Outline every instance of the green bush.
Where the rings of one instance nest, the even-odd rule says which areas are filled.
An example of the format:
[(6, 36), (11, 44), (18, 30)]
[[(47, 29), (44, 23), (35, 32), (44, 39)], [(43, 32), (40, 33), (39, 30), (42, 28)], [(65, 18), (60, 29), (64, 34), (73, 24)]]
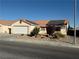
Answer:
[(39, 28), (35, 27), (33, 31), (31, 32), (31, 36), (35, 36), (36, 37), (37, 36), (39, 32)]

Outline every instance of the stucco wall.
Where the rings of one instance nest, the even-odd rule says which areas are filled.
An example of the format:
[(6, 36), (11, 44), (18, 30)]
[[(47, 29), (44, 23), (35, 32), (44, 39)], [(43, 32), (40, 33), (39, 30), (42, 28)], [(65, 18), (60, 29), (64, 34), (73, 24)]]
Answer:
[(39, 33), (40, 34), (47, 34), (46, 28), (43, 28), (46, 30), (41, 30), (41, 27)]
[(60, 29), (61, 34), (66, 35), (67, 35), (67, 28), (68, 27), (65, 26), (61, 27), (61, 31)]
[(36, 26), (32, 25), (30, 26), (29, 27), (29, 35), (31, 33)]
[(9, 33), (9, 29), (7, 28), (11, 28), (11, 26), (1, 25), (0, 30), (1, 33)]

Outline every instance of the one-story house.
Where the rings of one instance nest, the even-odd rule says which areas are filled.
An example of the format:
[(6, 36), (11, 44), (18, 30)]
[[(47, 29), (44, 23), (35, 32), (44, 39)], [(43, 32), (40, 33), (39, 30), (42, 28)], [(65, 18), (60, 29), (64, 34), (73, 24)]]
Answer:
[(64, 35), (66, 35), (68, 30), (68, 21), (66, 20), (50, 20), (48, 23), (47, 25), (46, 23), (48, 32), (49, 33), (51, 34), (53, 32), (51, 31), (56, 32), (57, 31)]
[(37, 24), (31, 21), (27, 20), (0, 20), (0, 33), (4, 33), (15, 34), (30, 34), (33, 29), (37, 26)]

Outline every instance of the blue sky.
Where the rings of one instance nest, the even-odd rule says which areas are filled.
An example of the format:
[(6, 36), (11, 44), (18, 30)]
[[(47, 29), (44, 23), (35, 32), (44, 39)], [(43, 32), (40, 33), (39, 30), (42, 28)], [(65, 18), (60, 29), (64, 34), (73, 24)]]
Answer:
[[(70, 23), (71, 26), (73, 26), (73, 21), (74, 23), (73, 18), (73, 6), (74, 0), (0, 0), (0, 19), (3, 20), (15, 20), (22, 17), (32, 20), (55, 20), (68, 19)], [(79, 1), (77, 1), (77, 12), (76, 25), (79, 26), (79, 16), (78, 18), (79, 14), (79, 10), (78, 12), (79, 8)]]

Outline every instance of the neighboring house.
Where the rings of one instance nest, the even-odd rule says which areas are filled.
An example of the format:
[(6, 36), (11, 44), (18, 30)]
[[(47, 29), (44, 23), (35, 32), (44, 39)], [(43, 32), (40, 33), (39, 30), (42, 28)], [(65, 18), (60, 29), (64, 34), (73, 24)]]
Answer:
[(52, 33), (53, 30), (53, 33), (57, 31), (64, 35), (67, 35), (68, 25), (68, 21), (66, 20), (50, 20), (47, 25), (47, 27), (48, 33)]
[(36, 25), (37, 27), (37, 24), (31, 21), (25, 20), (14, 20), (16, 21), (10, 20), (0, 20), (0, 33), (7, 33), (12, 34), (10, 33), (15, 34), (30, 34), (35, 27)]
[[(56, 30), (54, 31), (60, 31), (62, 35), (63, 34), (66, 35), (67, 34), (68, 22), (67, 20), (38, 20), (33, 22), (37, 23), (40, 27), (40, 31), (39, 34), (43, 34), (52, 33), (51, 31)], [(55, 26), (55, 29), (54, 28)]]

